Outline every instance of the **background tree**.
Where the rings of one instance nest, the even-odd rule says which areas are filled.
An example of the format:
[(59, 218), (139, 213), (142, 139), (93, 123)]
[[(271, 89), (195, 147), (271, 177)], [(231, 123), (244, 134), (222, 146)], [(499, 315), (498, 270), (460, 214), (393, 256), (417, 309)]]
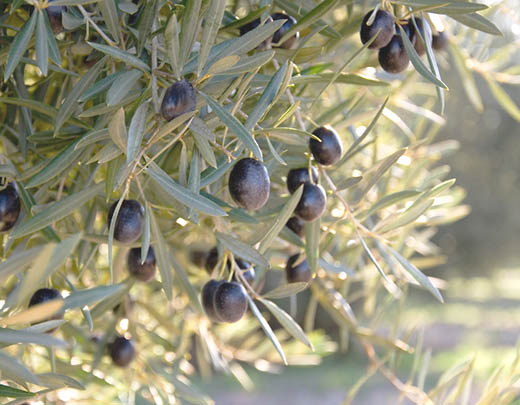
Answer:
[[(51, 402), (61, 387), (87, 388), (83, 398), (138, 403), (212, 402), (189, 382), (190, 376), (224, 369), (246, 386), (248, 381), (243, 365), (261, 359), (268, 363), (299, 363), (345, 349), (351, 340), (359, 344), (372, 364), (349, 393), (348, 403), (368, 376), (379, 370), (408, 399), (418, 404), (454, 400), (466, 393), (471, 362), (447, 373), (433, 390), (426, 392), (421, 382), (428, 364), (417, 340), (415, 349), (410, 340), (412, 329), (399, 321), (409, 288), (422, 288), (442, 302), (442, 280), (424, 274), (444, 260), (432, 239), (437, 227), (467, 215), (463, 191), (439, 161), (457, 147), (455, 142), (434, 140), (444, 121), (445, 84), (439, 72), (454, 65), (473, 106), (482, 106), (472, 73), (481, 74), (504, 109), (514, 117), (520, 112), (501, 85), (518, 78), (507, 55), (519, 45), (513, 41), (482, 62), (472, 53), (482, 35), (500, 35), (499, 29), (484, 14), (507, 10), (506, 1), (491, 8), (476, 2), (424, 0), (344, 1), (167, 1), (66, 0), (40, 1), (0, 1), (2, 87), (0, 91), (1, 142), (0, 173), (7, 181), (0, 198), (4, 238), (1, 267), (0, 395), (19, 403), (45, 395)], [(493, 379), (483, 397), (489, 403), (509, 403), (516, 368), (509, 378)], [(414, 352), (416, 362), (408, 380), (393, 372), (398, 358)], [(323, 332), (318, 314), (326, 314), (336, 326)], [(310, 292), (307, 300), (295, 299), (304, 289)]]

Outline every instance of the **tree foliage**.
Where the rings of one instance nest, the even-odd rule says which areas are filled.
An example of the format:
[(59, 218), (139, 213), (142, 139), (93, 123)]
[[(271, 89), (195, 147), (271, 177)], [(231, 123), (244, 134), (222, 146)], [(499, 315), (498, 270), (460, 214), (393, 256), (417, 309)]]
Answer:
[[(242, 365), (261, 359), (268, 363), (309, 364), (336, 350), (345, 350), (350, 338), (359, 343), (372, 363), (365, 376), (381, 371), (407, 398), (417, 403), (441, 403), (439, 398), (455, 399), (466, 393), (471, 362), (449, 372), (430, 393), (423, 385), (429, 357), (409, 342), (412, 330), (398, 319), (409, 288), (421, 288), (442, 302), (442, 280), (426, 274), (445, 259), (432, 240), (437, 227), (465, 217), (464, 193), (439, 160), (457, 149), (456, 141), (436, 142), (435, 137), (444, 123), (444, 97), (448, 94), (441, 72), (454, 67), (474, 108), (483, 110), (475, 75), (483, 76), (494, 96), (511, 116), (520, 120), (520, 111), (502, 85), (518, 83), (518, 70), (506, 56), (519, 45), (513, 42), (484, 57), (476, 52), (479, 41), (489, 45), (500, 32), (492, 17), (508, 11), (506, 1), (491, 7), (471, 1), (411, 0), (354, 1), (350, 0), (296, 1), (155, 0), (135, 2), (119, 0), (0, 1), (0, 62), (2, 79), (0, 90), (0, 175), (15, 182), (22, 202), (22, 213), (14, 228), (4, 235), (0, 268), (0, 345), (0, 396), (18, 402), (47, 395), (52, 401), (55, 390), (65, 387), (88, 390), (77, 397), (141, 403), (212, 403), (210, 399), (190, 383), (190, 376), (222, 370), (233, 374), (245, 387), (250, 383)], [(314, 128), (328, 124), (340, 134), (344, 155), (332, 166), (319, 166), (320, 183), (328, 196), (324, 216), (306, 224), (302, 238), (285, 226), (302, 195), (288, 193), (285, 181), (289, 169), (316, 166), (308, 147)], [(360, 43), (358, 33), (362, 17), (376, 6), (389, 11), (399, 20), (422, 18), (428, 28), (423, 31), (427, 55), (420, 57), (405, 34), (404, 46), (412, 65), (398, 76), (385, 73), (378, 67), (377, 54)], [(200, 291), (210, 277), (198, 259), (217, 245), (220, 259), (212, 277), (229, 280), (234, 277), (244, 285), (250, 311), (236, 324), (210, 322), (200, 304)], [(263, 208), (251, 212), (237, 206), (228, 192), (228, 177), (235, 163), (243, 157), (254, 157), (266, 165), (271, 183), (269, 200)], [(113, 234), (122, 199), (137, 199), (144, 207), (142, 236), (135, 243), (121, 244)], [(167, 88), (183, 79), (194, 85), (197, 106), (166, 122), (160, 106)], [(126, 271), (128, 248), (141, 247), (143, 260), (153, 245), (159, 274), (151, 283), (139, 283)], [(116, 333), (133, 338), (137, 355), (130, 368), (116, 369), (106, 352)], [(286, 283), (282, 272), (289, 257), (299, 252), (306, 259), (314, 277), (310, 283)], [(279, 44), (300, 33), (292, 49), (268, 41), (285, 21), (266, 18), (275, 11), (292, 15), (298, 22), (283, 35)], [(65, 300), (27, 309), (30, 296), (45, 285), (60, 290)], [(400, 380), (393, 371), (396, 357), (415, 352), (415, 365), (408, 380)], [(339, 330), (338, 342), (315, 325), (318, 308), (325, 310)], [(484, 403), (509, 403), (504, 379), (493, 377), (502, 391), (486, 390)], [(252, 262), (257, 276), (251, 286), (236, 264), (237, 257)], [(430, 38), (444, 30), (450, 39), (446, 51), (433, 51)], [(240, 28), (258, 18), (264, 23), (240, 36)], [(304, 289), (310, 291), (308, 302), (293, 298)], [(107, 219), (108, 208), (118, 200), (112, 222)], [(348, 402), (367, 378), (362, 377), (349, 394)], [(46, 320), (65, 310), (65, 319)], [(281, 309), (289, 296), (291, 308)], [(60, 326), (54, 334), (44, 333)]]

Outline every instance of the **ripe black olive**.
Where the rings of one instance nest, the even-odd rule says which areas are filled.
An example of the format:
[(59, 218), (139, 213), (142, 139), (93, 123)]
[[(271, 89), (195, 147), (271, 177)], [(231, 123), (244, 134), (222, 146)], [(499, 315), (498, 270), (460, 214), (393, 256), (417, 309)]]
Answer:
[(448, 40), (447, 34), (443, 31), (441, 31), (437, 34), (432, 36), (432, 48), (436, 50), (441, 50), (445, 49), (447, 44)]
[(135, 348), (132, 340), (127, 339), (121, 336), (117, 336), (108, 346), (110, 356), (113, 362), (116, 366), (123, 367), (127, 366), (131, 363), (135, 356)]
[[(56, 300), (62, 300), (62, 297), (59, 291), (53, 288), (41, 288), (36, 291), (32, 296), (29, 302), (28, 307), (45, 303), (49, 301)], [(60, 320), (64, 318), (64, 314), (63, 311), (59, 311), (48, 319), (39, 322), (43, 322), (51, 320)], [(48, 331), (49, 334), (57, 330), (57, 328), (52, 328), (54, 329)]]
[(299, 260), (300, 254), (296, 254), (288, 258), (286, 266), (286, 278), (288, 283), (303, 282), (308, 282), (312, 279), (312, 275), (307, 259), (305, 259), (299, 263), (297, 263)]
[(216, 316), (220, 321), (231, 323), (236, 322), (242, 318), (246, 311), (248, 306), (245, 289), (241, 284), (234, 282), (222, 282), (216, 289), (214, 295), (214, 308)]
[(294, 216), (290, 218), (286, 224), (286, 226), (290, 229), (297, 235), (300, 237), (303, 237), (305, 233), (305, 229), (304, 228), (305, 222), (301, 219), (296, 216)]
[(307, 183), (304, 186), (303, 192), (299, 202), (295, 210), (295, 214), (304, 221), (313, 221), (322, 215), (326, 206), (326, 196), (325, 192), (321, 186)]
[(7, 185), (7, 187), (0, 191), (0, 232), (4, 232), (10, 230), (15, 224), (19, 216), (21, 208), (21, 205), (19, 195), (15, 183), (12, 182)]
[(310, 138), (309, 145), (311, 151), (316, 161), (323, 165), (332, 165), (340, 159), (342, 152), (342, 144), (338, 134), (331, 126), (322, 126), (314, 130), (313, 134), (321, 140), (321, 142), (313, 138)]
[(311, 165), (310, 171), (312, 176), (312, 182), (309, 173), (309, 168), (305, 167), (306, 168), (292, 169), (290, 170), (287, 176), (287, 185), (288, 189), (291, 194), (295, 192), (301, 184), (308, 183), (308, 182), (316, 184), (318, 181), (319, 175), (317, 169)]
[(156, 259), (153, 248), (154, 247), (150, 246), (146, 257), (144, 262), (141, 264), (141, 248), (139, 247), (134, 248), (130, 249), (127, 259), (127, 263), (128, 269), (131, 275), (138, 280), (146, 282), (154, 278), (156, 271)]
[[(137, 200), (124, 200), (120, 208), (116, 221), (114, 231), (114, 239), (120, 242), (127, 243), (133, 243), (141, 236), (143, 223), (144, 212), (144, 208)], [(117, 204), (117, 200), (111, 206), (109, 210), (107, 225), (110, 226), (113, 214)]]
[[(370, 40), (373, 36), (377, 35), (376, 39), (370, 44), (369, 49), (379, 49), (387, 45), (390, 41), (395, 32), (394, 25), (394, 18), (392, 14), (383, 10), (378, 10), (376, 14), (375, 18), (370, 26), (366, 25), (374, 10), (372, 10), (366, 14), (361, 24), (360, 35), (362, 43), (364, 44)], [(376, 33), (379, 31), (379, 34)]]
[(403, 42), (401, 35), (394, 35), (392, 39), (389, 44), (385, 47), (380, 49), (378, 57), (380, 65), (386, 72), (391, 73), (399, 73), (403, 71), (408, 67), (410, 60), (405, 50)]
[(181, 115), (196, 110), (196, 94), (192, 84), (183, 79), (178, 82), (173, 84), (167, 89), (161, 104), (161, 114), (165, 120), (169, 121)]
[(281, 44), (278, 43), (284, 35), (288, 32), (290, 28), (296, 24), (296, 20), (291, 16), (287, 15), (283, 13), (275, 13), (270, 15), (273, 20), (280, 20), (282, 19), (287, 21), (273, 34), (272, 41), (273, 47), (277, 47), (287, 49), (291, 49), (294, 45), (299, 37), (299, 32), (296, 32), (293, 36), (289, 38)]
[[(261, 21), (260, 18), (258, 18), (250, 22), (239, 27), (240, 35), (241, 36), (242, 36), (248, 32), (251, 31), (259, 26)], [(271, 43), (272, 37), (268, 37), (270, 38), (265, 39), (261, 44), (257, 46), (257, 49), (261, 50), (266, 49), (269, 45)], [(269, 16), (268, 16), (264, 24), (273, 21), (271, 17)]]
[[(50, 24), (54, 34), (57, 34), (63, 31), (62, 16), (63, 11), (65, 10), (65, 6), (48, 6), (46, 9)], [(49, 3), (52, 3), (53, 0), (50, 0)]]
[(214, 304), (214, 298), (216, 289), (224, 282), (223, 280), (219, 281), (212, 279), (207, 282), (204, 286), (202, 290), (201, 299), (203, 308), (205, 312), (210, 319), (214, 321), (220, 321), (216, 314)]
[(233, 199), (239, 206), (248, 210), (257, 210), (263, 207), (266, 203), (269, 197), (270, 191), (270, 181), (267, 169), (263, 163), (252, 158), (243, 158), (235, 164), (230, 174), (228, 185), (230, 194)]

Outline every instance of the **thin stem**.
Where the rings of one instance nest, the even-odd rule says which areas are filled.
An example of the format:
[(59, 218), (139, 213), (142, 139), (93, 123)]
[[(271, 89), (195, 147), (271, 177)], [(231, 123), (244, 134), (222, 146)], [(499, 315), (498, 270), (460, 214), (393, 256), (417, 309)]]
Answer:
[[(91, 18), (89, 14), (81, 5), (77, 5), (78, 8), (84, 17), (93, 27), (107, 43), (111, 46), (115, 46), (117, 44), (111, 40), (99, 27)], [(88, 28), (88, 23), (87, 25), (87, 30)]]

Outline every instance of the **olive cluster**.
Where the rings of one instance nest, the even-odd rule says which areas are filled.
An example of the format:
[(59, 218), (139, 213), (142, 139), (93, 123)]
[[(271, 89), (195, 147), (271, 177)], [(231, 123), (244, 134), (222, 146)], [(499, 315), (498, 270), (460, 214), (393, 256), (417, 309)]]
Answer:
[[(420, 18), (416, 17), (414, 22), (410, 19), (396, 23), (392, 14), (384, 10), (378, 10), (371, 19), (374, 9), (366, 14), (361, 23), (360, 34), (361, 40), (363, 44), (373, 40), (367, 48), (379, 51), (378, 58), (381, 67), (386, 71), (390, 73), (398, 73), (403, 71), (408, 67), (410, 60), (406, 52), (401, 34), (400, 25), (414, 47), (416, 52), (420, 56), (424, 55), (426, 51), (425, 45), (422, 39), (425, 35), (424, 27), (427, 22)], [(438, 50), (442, 50), (446, 46), (447, 38), (445, 32), (440, 32), (432, 36), (432, 48)], [(416, 32), (418, 28), (420, 35)]]
[[(271, 22), (277, 20), (286, 20), (284, 24), (273, 34), (273, 36), (263, 41), (259, 48), (264, 49), (269, 47), (289, 49), (293, 48), (299, 36), (299, 32), (296, 33), (281, 44), (279, 43), (283, 36), (288, 32), (290, 28), (296, 24), (296, 21), (293, 17), (283, 13), (277, 12), (267, 17), (266, 22)], [(258, 27), (262, 21), (258, 18), (242, 26), (239, 29), (241, 36)]]

